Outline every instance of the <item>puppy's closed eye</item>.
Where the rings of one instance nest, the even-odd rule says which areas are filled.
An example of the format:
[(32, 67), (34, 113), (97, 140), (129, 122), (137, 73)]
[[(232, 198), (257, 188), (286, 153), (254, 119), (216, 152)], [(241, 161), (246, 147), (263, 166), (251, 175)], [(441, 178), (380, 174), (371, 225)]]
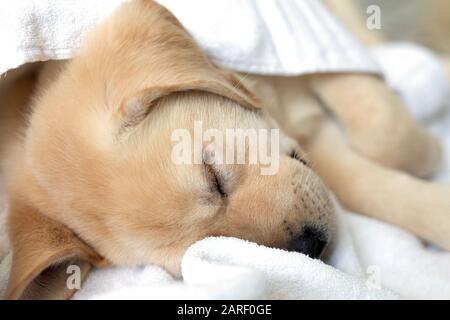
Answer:
[(288, 154), (290, 158), (294, 159), (301, 162), (304, 165), (308, 167), (310, 167), (309, 163), (303, 158), (300, 156), (298, 152), (294, 149), (292, 149)]

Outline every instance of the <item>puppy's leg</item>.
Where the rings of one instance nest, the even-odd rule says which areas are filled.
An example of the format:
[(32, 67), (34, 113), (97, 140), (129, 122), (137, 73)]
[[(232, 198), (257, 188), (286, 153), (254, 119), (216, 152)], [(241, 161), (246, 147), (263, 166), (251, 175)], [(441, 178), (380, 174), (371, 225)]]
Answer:
[[(267, 87), (262, 86), (263, 90), (252, 88), (264, 98), (273, 100), (268, 111), (276, 117), (285, 131), (300, 142), (301, 146), (306, 150), (311, 161), (313, 169), (317, 172), (345, 207), (353, 211), (377, 218), (397, 225), (416, 234), (425, 239), (450, 250), (450, 186), (422, 181), (409, 175), (396, 170), (384, 167), (366, 158), (352, 148), (336, 122), (329, 117), (318, 102), (305, 87), (305, 78), (292, 78), (262, 77), (258, 80)], [(264, 97), (264, 93), (270, 96)]]
[(361, 154), (385, 166), (405, 171), (417, 176), (428, 176), (434, 172), (441, 159), (441, 149), (438, 141), (422, 128), (407, 112), (399, 100), (379, 77), (361, 74), (327, 74), (310, 76), (310, 84), (313, 91), (319, 98), (337, 117), (343, 126), (352, 147)]
[(314, 137), (310, 138), (306, 148), (312, 160), (314, 168), (347, 209), (393, 223), (411, 232), (450, 251), (450, 186), (424, 181), (392, 169), (385, 168), (361, 156), (350, 148), (339, 128), (330, 120), (324, 119), (321, 128)]

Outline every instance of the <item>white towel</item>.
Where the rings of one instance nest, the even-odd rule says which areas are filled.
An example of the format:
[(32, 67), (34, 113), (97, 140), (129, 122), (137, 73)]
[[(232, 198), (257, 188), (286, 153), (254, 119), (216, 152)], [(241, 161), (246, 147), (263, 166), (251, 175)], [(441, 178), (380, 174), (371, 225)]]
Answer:
[[(290, 75), (321, 71), (340, 71), (379, 72), (373, 59), (368, 58), (366, 50), (343, 29), (317, 0), (266, 1), (252, 0), (158, 0), (176, 15), (201, 46), (217, 64), (244, 72)], [(85, 33), (96, 23), (126, 0), (67, 0), (63, 2), (56, 0), (24, 1), (0, 1), (0, 38), (2, 45), (2, 59), (0, 59), (0, 74), (12, 68), (28, 62), (70, 58), (78, 49)]]
[(182, 262), (183, 282), (172, 278), (160, 268), (153, 267), (121, 268), (112, 268), (106, 271), (97, 271), (89, 277), (82, 290), (75, 295), (75, 299), (99, 298), (104, 299), (146, 299), (151, 298), (162, 299), (166, 298), (211, 299), (398, 299), (397, 295), (382, 286), (381, 282), (377, 283), (378, 278), (371, 279), (363, 270), (355, 251), (351, 248), (352, 241), (345, 232), (345, 216), (339, 211), (340, 229), (331, 258), (335, 265), (340, 265), (346, 272), (317, 260), (312, 259), (302, 254), (269, 248), (239, 239), (222, 237), (204, 239), (191, 246), (184, 255)]
[(445, 72), (444, 66), (434, 55), (431, 51), (423, 47), (410, 43), (405, 42), (403, 43), (396, 43), (386, 44), (372, 48), (371, 53), (383, 72), (386, 81), (391, 88), (396, 91), (407, 107), (409, 112), (416, 118), (422, 120), (427, 120), (437, 115), (442, 111), (449, 99), (450, 93), (449, 74)]
[(0, 0), (0, 41), (1, 45), (0, 60), (0, 75), (9, 70), (25, 63), (55, 59), (66, 59), (72, 57), (79, 47), (84, 35), (89, 31), (92, 26), (102, 18), (108, 15), (125, 0), (67, 0), (63, 1), (53, 0), (44, 0), (36, 1), (30, 0), (12, 1)]

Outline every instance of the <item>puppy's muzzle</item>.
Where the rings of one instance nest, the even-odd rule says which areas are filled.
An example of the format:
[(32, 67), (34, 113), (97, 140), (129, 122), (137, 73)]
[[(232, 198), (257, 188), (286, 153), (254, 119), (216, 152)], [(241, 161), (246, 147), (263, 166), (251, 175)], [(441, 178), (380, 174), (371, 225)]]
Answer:
[(294, 251), (305, 254), (312, 258), (319, 258), (323, 251), (327, 243), (327, 239), (323, 232), (313, 227), (304, 227), (300, 233), (291, 241), (289, 248), (290, 251)]

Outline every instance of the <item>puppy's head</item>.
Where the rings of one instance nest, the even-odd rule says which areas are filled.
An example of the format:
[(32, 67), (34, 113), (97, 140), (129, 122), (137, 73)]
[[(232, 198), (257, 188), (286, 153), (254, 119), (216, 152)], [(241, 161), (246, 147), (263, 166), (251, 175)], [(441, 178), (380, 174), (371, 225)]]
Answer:
[[(309, 166), (300, 146), (280, 132), (267, 141), (257, 136), (259, 152), (262, 147), (277, 164), (269, 174), (262, 174), (270, 165), (259, 158), (250, 163), (251, 143), (233, 144), (226, 138), (230, 129), (253, 130), (258, 134), (276, 132), (272, 121), (259, 108), (258, 101), (231, 75), (211, 65), (174, 18), (165, 10), (151, 1), (129, 3), (95, 32), (77, 57), (63, 70), (58, 78), (39, 98), (31, 117), (21, 161), (9, 187), (12, 197), (10, 227), (14, 252), (13, 274), (9, 289), (9, 297), (39, 295), (54, 283), (63, 291), (65, 285), (60, 280), (65, 267), (74, 260), (86, 270), (92, 265), (101, 265), (104, 260), (120, 265), (130, 265), (156, 263), (178, 275), (182, 254), (190, 244), (207, 236), (233, 236), (270, 246), (295, 250), (317, 258), (329, 239), (332, 227), (332, 206), (325, 188)], [(29, 232), (19, 226), (29, 223), (30, 216), (36, 217), (39, 227)], [(239, 153), (239, 148), (245, 157), (244, 163), (226, 157), (231, 152)], [(49, 232), (66, 235), (54, 241), (45, 240)], [(40, 256), (35, 250), (43, 250), (49, 254)], [(45, 274), (45, 284), (36, 285), (42, 278)]]

